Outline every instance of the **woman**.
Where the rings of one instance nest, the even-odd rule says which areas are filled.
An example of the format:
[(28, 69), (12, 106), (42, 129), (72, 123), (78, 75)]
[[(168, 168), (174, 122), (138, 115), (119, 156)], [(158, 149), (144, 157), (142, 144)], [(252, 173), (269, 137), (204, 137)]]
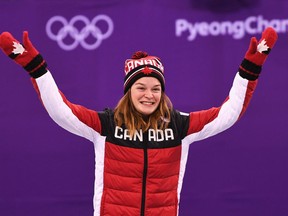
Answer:
[(165, 92), (164, 66), (159, 58), (140, 51), (135, 53), (132, 58), (125, 61), (125, 72), (124, 95), (114, 110), (108, 109), (102, 112), (93, 111), (82, 106), (70, 103), (59, 90), (47, 66), (45, 61), (29, 40), (27, 31), (23, 35), (24, 47), (9, 32), (3, 32), (0, 37), (0, 46), (5, 53), (29, 72), (34, 85), (45, 108), (53, 120), (62, 127), (71, 132), (87, 139), (94, 143), (96, 159), (94, 199), (94, 215), (121, 215), (130, 216), (139, 215), (143, 216), (154, 215), (177, 216), (182, 185), (188, 153), (189, 145), (194, 142), (210, 137), (223, 131), (230, 127), (239, 119), (246, 109), (255, 90), (260, 72), (269, 52), (277, 40), (277, 35), (273, 28), (268, 27), (262, 34), (259, 44), (255, 37), (251, 38), (250, 45), (236, 75), (228, 97), (221, 106), (198, 112), (184, 113), (175, 110)]

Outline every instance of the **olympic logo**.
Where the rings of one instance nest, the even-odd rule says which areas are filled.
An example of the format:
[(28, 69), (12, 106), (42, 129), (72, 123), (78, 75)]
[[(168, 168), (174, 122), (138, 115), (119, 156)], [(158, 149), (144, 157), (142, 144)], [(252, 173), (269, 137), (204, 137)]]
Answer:
[[(46, 25), (46, 32), (49, 38), (56, 41), (61, 48), (69, 51), (74, 49), (80, 44), (84, 49), (91, 50), (97, 49), (99, 47), (103, 40), (108, 38), (112, 33), (114, 28), (112, 19), (106, 15), (101, 14), (94, 17), (91, 22), (86, 16), (80, 15), (75, 16), (68, 22), (64, 17), (60, 16), (54, 16), (49, 19)], [(103, 32), (98, 26), (100, 22), (105, 22), (103, 23), (107, 26), (107, 30)], [(60, 29), (55, 31), (56, 27), (60, 25)], [(80, 23), (82, 26), (84, 23), (84, 27), (79, 27)], [(93, 39), (91, 43), (91, 35)], [(77, 29), (80, 28), (80, 30)]]

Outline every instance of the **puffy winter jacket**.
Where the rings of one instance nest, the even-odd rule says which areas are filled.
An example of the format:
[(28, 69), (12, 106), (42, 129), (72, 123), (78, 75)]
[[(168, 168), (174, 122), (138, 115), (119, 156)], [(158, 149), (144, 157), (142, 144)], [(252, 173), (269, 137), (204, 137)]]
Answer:
[(93, 111), (82, 106), (70, 103), (58, 89), (49, 70), (47, 73), (32, 81), (48, 113), (55, 122), (65, 129), (77, 135), (84, 137), (94, 143), (95, 151), (95, 173), (94, 208), (94, 216), (138, 216), (173, 216), (178, 215), (178, 210), (182, 185), (188, 153), (189, 145), (194, 142), (210, 137), (232, 126), (244, 112), (251, 98), (257, 82), (244, 79), (237, 73), (228, 97), (221, 106), (197, 112), (183, 113), (173, 110), (170, 124), (166, 130), (156, 130), (150, 129), (146, 132), (138, 131), (131, 139), (126, 127), (116, 127), (113, 119), (114, 111), (108, 109), (102, 112)]

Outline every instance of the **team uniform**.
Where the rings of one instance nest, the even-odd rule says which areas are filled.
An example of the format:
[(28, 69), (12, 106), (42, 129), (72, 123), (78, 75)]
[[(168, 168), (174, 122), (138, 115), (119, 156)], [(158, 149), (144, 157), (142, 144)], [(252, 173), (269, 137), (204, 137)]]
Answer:
[[(100, 112), (94, 111), (68, 101), (58, 88), (49, 70), (45, 61), (29, 40), (28, 32), (23, 33), (23, 46), (8, 32), (3, 32), (0, 36), (0, 46), (4, 53), (25, 69), (32, 78), (33, 83), (45, 108), (53, 120), (59, 125), (72, 133), (88, 139), (94, 144), (95, 154), (95, 178), (93, 203), (94, 207), (94, 216), (177, 216), (178, 212), (181, 190), (190, 144), (217, 134), (227, 129), (237, 122), (247, 108), (257, 84), (257, 80), (268, 54), (277, 40), (277, 32), (269, 26), (263, 32), (259, 43), (254, 36), (250, 42), (249, 48), (236, 74), (228, 96), (221, 106), (196, 112), (182, 113), (173, 109), (168, 127), (163, 130), (148, 129), (146, 132), (139, 130), (130, 138), (128, 129), (124, 125), (120, 127), (115, 125), (113, 110), (109, 109)], [(161, 85), (161, 91), (165, 90), (164, 68), (159, 58), (154, 56), (149, 56), (142, 52), (138, 52), (125, 62), (124, 95), (138, 79), (148, 76), (157, 78)]]
[(243, 78), (237, 73), (228, 97), (221, 106), (197, 112), (183, 113), (173, 110), (169, 127), (164, 130), (137, 131), (133, 137), (129, 137), (129, 133), (123, 124), (122, 128), (114, 125), (113, 110), (108, 109), (101, 112), (97, 112), (69, 102), (57, 87), (49, 71), (43, 75), (33, 80), (35, 86), (44, 106), (51, 117), (57, 124), (70, 132), (83, 137), (94, 143), (95, 153), (96, 158), (94, 200), (94, 216), (105, 215), (117, 215), (133, 216), (137, 215), (148, 216), (164, 215), (171, 216), (178, 215), (178, 207), (189, 147), (191, 143), (210, 137), (223, 131), (230, 127), (236, 122), (246, 109), (257, 83)]

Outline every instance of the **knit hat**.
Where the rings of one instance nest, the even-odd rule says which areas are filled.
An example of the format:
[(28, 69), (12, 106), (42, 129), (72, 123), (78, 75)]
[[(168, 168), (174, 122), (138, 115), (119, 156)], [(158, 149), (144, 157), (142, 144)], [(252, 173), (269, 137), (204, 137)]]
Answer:
[(124, 73), (125, 71), (124, 88), (124, 94), (128, 91), (131, 86), (139, 79), (143, 77), (154, 77), (156, 78), (160, 81), (163, 92), (165, 89), (164, 68), (159, 58), (155, 56), (149, 56), (148, 53), (142, 51), (138, 51), (133, 54), (133, 55), (131, 59), (127, 59), (125, 62), (125, 66)]

